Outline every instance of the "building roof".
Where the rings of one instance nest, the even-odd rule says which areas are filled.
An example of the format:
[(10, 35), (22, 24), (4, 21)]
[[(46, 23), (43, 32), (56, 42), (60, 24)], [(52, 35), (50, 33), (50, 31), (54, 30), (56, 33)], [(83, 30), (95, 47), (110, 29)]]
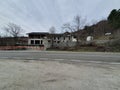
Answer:
[(45, 35), (58, 37), (61, 36), (65, 36), (74, 35), (70, 33), (69, 32), (61, 33), (56, 33), (52, 34), (47, 32), (31, 32), (26, 34), (31, 35)]
[(43, 34), (41, 35), (45, 34), (46, 35), (50, 33), (47, 32), (31, 32), (26, 34), (30, 35), (31, 34), (40, 35)]

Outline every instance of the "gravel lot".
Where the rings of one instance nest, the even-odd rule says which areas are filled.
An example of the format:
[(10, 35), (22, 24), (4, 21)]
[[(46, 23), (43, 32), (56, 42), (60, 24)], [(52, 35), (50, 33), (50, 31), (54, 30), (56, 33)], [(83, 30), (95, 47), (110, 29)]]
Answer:
[(99, 63), (86, 63), (80, 62), (82, 63), (69, 62), (51, 61), (41, 61), (29, 60), (31, 61), (23, 60), (0, 60), (0, 90), (120, 90), (120, 64)]

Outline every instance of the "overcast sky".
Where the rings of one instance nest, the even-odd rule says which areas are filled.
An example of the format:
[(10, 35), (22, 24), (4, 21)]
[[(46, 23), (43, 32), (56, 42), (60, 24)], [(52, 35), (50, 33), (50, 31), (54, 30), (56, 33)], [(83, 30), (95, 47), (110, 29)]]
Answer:
[(21, 26), (26, 32), (26, 33), (31, 32), (37, 32), (39, 31), (44, 32), (49, 31), (49, 29), (51, 26), (55, 26), (58, 32), (62, 32), (61, 31), (60, 27), (65, 23), (70, 22), (72, 21), (74, 16), (79, 15), (86, 18), (87, 20), (87, 24), (91, 24), (102, 19), (106, 19), (112, 9), (119, 9), (120, 7), (120, 0), (0, 0), (0, 27), (2, 27), (7, 24), (7, 23), (12, 22)]

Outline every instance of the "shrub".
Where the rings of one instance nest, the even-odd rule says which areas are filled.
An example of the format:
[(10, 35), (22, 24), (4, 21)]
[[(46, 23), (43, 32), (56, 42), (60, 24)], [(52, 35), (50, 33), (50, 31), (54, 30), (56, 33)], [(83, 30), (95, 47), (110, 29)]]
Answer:
[(116, 39), (118, 40), (113, 40), (106, 43), (106, 46), (111, 48), (111, 50), (116, 52), (120, 52), (120, 39)]

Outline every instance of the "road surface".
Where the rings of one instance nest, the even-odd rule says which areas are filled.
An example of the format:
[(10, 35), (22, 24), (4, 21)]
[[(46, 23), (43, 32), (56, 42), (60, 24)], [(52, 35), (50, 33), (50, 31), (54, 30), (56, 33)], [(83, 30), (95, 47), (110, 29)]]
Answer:
[(67, 60), (71, 61), (75, 61), (90, 62), (94, 62), (92, 61), (101, 62), (120, 62), (120, 53), (114, 53), (98, 52), (70, 52), (54, 51), (31, 51), (27, 50), (29, 51), (0, 51), (0, 59), (10, 59), (14, 60), (12, 59), (19, 60), (55, 60), (55, 61), (59, 60), (63, 61), (61, 60), (66, 61), (66, 60), (69, 61)]

